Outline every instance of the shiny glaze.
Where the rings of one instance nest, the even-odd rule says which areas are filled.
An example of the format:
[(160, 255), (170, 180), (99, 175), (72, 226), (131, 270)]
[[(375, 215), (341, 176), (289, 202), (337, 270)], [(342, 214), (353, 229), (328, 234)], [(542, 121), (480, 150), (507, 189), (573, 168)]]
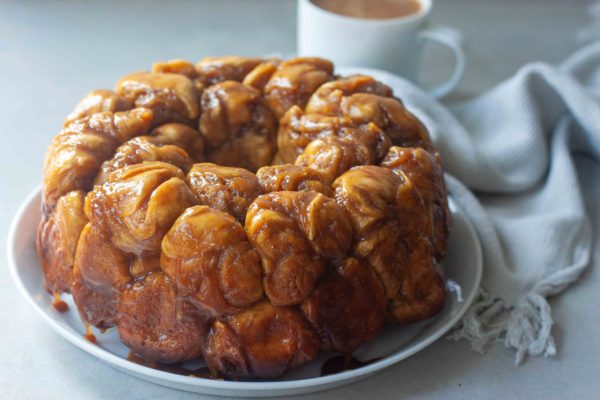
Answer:
[(262, 276), (259, 253), (250, 245), (242, 226), (232, 216), (222, 211), (204, 206), (195, 206), (187, 209), (175, 222), (162, 241), (161, 265), (164, 272), (171, 278), (177, 289), (178, 294), (199, 308), (200, 313), (215, 317), (228, 313), (240, 312), (239, 307), (248, 306), (263, 297)]
[(275, 152), (274, 140), (277, 130), (277, 120), (267, 106), (259, 90), (235, 81), (226, 81), (214, 85), (204, 90), (201, 101), (202, 112), (199, 121), (199, 129), (209, 147), (208, 160), (221, 165), (244, 168), (254, 172), (262, 166), (269, 163)]
[(196, 65), (196, 69), (199, 81), (205, 86), (210, 86), (225, 81), (234, 81), (241, 82), (253, 69), (261, 64), (263, 60), (258, 58), (254, 58), (234, 56), (225, 56), (223, 57), (206, 57), (200, 60)]
[(362, 125), (370, 123), (374, 123), (388, 135), (394, 145), (422, 147), (428, 150), (433, 149), (426, 127), (411, 113), (406, 109), (401, 101), (394, 97), (389, 87), (362, 76), (353, 76), (333, 81), (323, 85), (312, 95), (306, 108), (306, 113), (341, 117), (348, 118), (353, 125)]
[(432, 146), (427, 129), (413, 114), (409, 112), (401, 102), (394, 98), (389, 98), (367, 93), (357, 93), (343, 98), (340, 104), (340, 110), (339, 115), (350, 118), (354, 124), (361, 124), (374, 123), (386, 133), (394, 144), (405, 146), (423, 147), (431, 151)]
[(341, 262), (340, 266), (321, 279), (314, 291), (301, 304), (301, 309), (305, 317), (317, 332), (321, 340), (321, 347), (327, 350), (348, 353), (377, 335), (383, 327), (385, 320), (386, 301), (383, 288), (376, 275), (365, 261), (356, 258), (348, 257)]
[(46, 154), (44, 165), (43, 210), (46, 215), (50, 213), (61, 196), (73, 190), (90, 190), (95, 177), (102, 162), (112, 157), (116, 148), (122, 143), (134, 137), (148, 132), (153, 118), (152, 111), (142, 108), (138, 108), (129, 111), (96, 113), (77, 120), (69, 124), (55, 137)]
[(181, 74), (137, 72), (128, 75), (119, 80), (115, 86), (116, 93), (132, 102), (135, 106), (150, 109), (154, 113), (153, 125), (157, 126), (169, 122), (177, 122), (190, 123), (198, 117), (199, 112), (198, 97), (199, 93), (196, 87), (189, 78)]
[(67, 303), (60, 299), (60, 296), (56, 291), (53, 296), (53, 300), (52, 305), (54, 309), (61, 313), (66, 313), (69, 309), (69, 307)]
[[(116, 92), (94, 91), (79, 104), (49, 149), (44, 174), (44, 214), (38, 234), (38, 253), (49, 293), (71, 292), (80, 315), (87, 326), (86, 339), (95, 342), (91, 324), (102, 331), (116, 325), (121, 340), (132, 350), (131, 360), (175, 373), (208, 376), (208, 369), (193, 371), (179, 368), (181, 363), (204, 355), (213, 372), (228, 379), (271, 379), (314, 358), (319, 348), (348, 354), (376, 336), (385, 323), (408, 323), (433, 316), (444, 305), (445, 291), (436, 263), (444, 256), (449, 224), (443, 173), (425, 128), (393, 95), (389, 87), (367, 76), (335, 77), (330, 61), (316, 58), (300, 58), (286, 61), (231, 57), (205, 58), (196, 65), (180, 59), (155, 64), (152, 71), (128, 75), (117, 84)], [(331, 361), (325, 371), (359, 366), (358, 360), (345, 362)]]
[(256, 88), (262, 92), (268, 82), (272, 76), (277, 70), (277, 68), (281, 62), (281, 60), (276, 59), (272, 59), (262, 63), (258, 65), (243, 78), (242, 84), (250, 86)]
[(249, 208), (245, 225), (246, 232), (250, 241), (260, 254), (263, 266), (265, 291), (271, 302), (278, 305), (290, 305), (299, 303), (313, 290), (317, 281), (325, 270), (328, 261), (340, 260), (348, 251), (351, 243), (352, 228), (345, 210), (337, 205), (333, 200), (315, 192), (287, 192), (269, 193), (258, 197)]
[(263, 192), (266, 193), (281, 191), (312, 191), (321, 193), (327, 196), (331, 195), (331, 189), (320, 172), (314, 169), (308, 167), (290, 164), (281, 164), (283, 165), (266, 166), (259, 169), (256, 174), (258, 181)]
[(188, 207), (196, 203), (197, 199), (186, 183), (184, 173), (175, 166), (162, 162), (154, 161), (126, 166), (113, 172), (104, 184), (96, 187), (87, 197), (86, 212), (91, 222), (106, 232), (114, 246), (127, 253), (139, 256), (146, 256), (160, 253), (160, 244), (164, 235), (178, 216)]
[(118, 307), (119, 293), (132, 278), (130, 271), (130, 259), (126, 254), (111, 244), (106, 235), (98, 227), (88, 223), (84, 228), (79, 239), (73, 272), (73, 280), (72, 291), (73, 299), (78, 308), (79, 313), (84, 322), (91, 324), (99, 328), (109, 328), (115, 325), (118, 313)]
[[(367, 155), (361, 157), (365, 162), (372, 163), (378, 162), (386, 153), (391, 143), (386, 134), (375, 124), (354, 124), (351, 119), (344, 117), (305, 113), (298, 107), (292, 107), (282, 119), (277, 137), (280, 157), (284, 162), (297, 163), (303, 163), (297, 159), (314, 140), (319, 139), (336, 138), (348, 142), (348, 146), (355, 141), (361, 147), (366, 148)], [(355, 152), (364, 150), (349, 150), (344, 150), (358, 158)], [(361, 162), (357, 158), (354, 163)]]
[(154, 63), (152, 67), (152, 73), (167, 73), (178, 74), (183, 75), (193, 80), (198, 77), (198, 72), (195, 67), (192, 63), (185, 60), (179, 59), (167, 60), (169, 61), (158, 62)]
[(180, 123), (168, 123), (155, 128), (150, 134), (152, 137), (152, 142), (157, 145), (174, 145), (179, 147), (185, 151), (190, 156), (194, 162), (200, 162), (204, 160), (204, 154), (205, 146), (203, 138), (197, 130)]
[(94, 90), (89, 93), (80, 101), (72, 112), (66, 117), (64, 124), (65, 127), (71, 123), (79, 119), (90, 116), (97, 113), (110, 112), (116, 112), (129, 110), (133, 108), (133, 104), (128, 99), (124, 98), (109, 90), (102, 90)]
[(369, 93), (384, 97), (393, 97), (393, 93), (391, 88), (369, 76), (359, 75), (351, 75), (353, 76), (343, 77), (330, 82), (325, 83), (318, 88), (311, 96), (305, 110), (309, 114), (335, 115), (339, 113), (340, 104), (344, 96), (348, 96), (355, 93)]
[(261, 301), (237, 314), (225, 316), (222, 321), (218, 320), (214, 322), (208, 335), (205, 344), (204, 357), (210, 368), (230, 379), (236, 379), (252, 377), (259, 378), (274, 378), (280, 376), (285, 370), (302, 364), (314, 358), (318, 350), (319, 342), (318, 338), (295, 308), (276, 306), (267, 301)]
[(327, 183), (331, 183), (339, 176), (354, 166), (375, 164), (383, 157), (390, 145), (389, 139), (376, 125), (371, 123), (363, 126), (347, 135), (335, 136), (321, 136), (310, 142), (303, 151), (296, 159), (296, 165), (305, 166), (318, 171)]
[(97, 339), (95, 335), (93, 333), (90, 325), (88, 324), (86, 324), (86, 332), (83, 336), (85, 339), (91, 343), (95, 344), (97, 343)]
[(211, 163), (199, 163), (194, 165), (187, 175), (186, 180), (190, 187), (197, 196), (199, 204), (203, 204), (228, 213), (232, 215), (242, 223), (244, 222), (248, 208), (252, 201), (262, 193), (257, 176), (249, 171), (241, 168), (219, 166), (219, 165)]
[(105, 161), (102, 165), (100, 171), (96, 177), (94, 184), (99, 185), (105, 183), (112, 172), (129, 165), (139, 164), (143, 162), (154, 161), (166, 162), (175, 166), (186, 172), (191, 168), (193, 161), (184, 150), (177, 146), (168, 144), (155, 145), (153, 136), (142, 136), (131, 139), (117, 148), (112, 159)]
[(36, 248), (41, 266), (45, 276), (45, 287), (47, 291), (57, 294), (65, 292), (70, 293), (73, 280), (73, 268), (77, 243), (84, 227), (88, 220), (84, 212), (84, 202), (85, 196), (82, 190), (70, 191), (59, 199), (56, 206), (49, 216), (41, 221), (38, 229), (36, 241)]
[(202, 351), (201, 345), (204, 332), (204, 327), (201, 320), (195, 318), (186, 306), (179, 303), (179, 297), (176, 289), (171, 280), (161, 271), (155, 271), (139, 277), (121, 291), (118, 307), (118, 319), (117, 327), (120, 340), (136, 353), (148, 360), (169, 364), (191, 360), (199, 357)]
[(439, 154), (428, 152), (421, 148), (392, 146), (380, 165), (405, 175), (413, 181), (423, 200), (431, 210), (427, 215), (432, 215), (433, 241), (436, 253), (436, 258), (439, 262), (444, 258), (447, 248), (447, 240), (451, 226), (450, 213), (448, 208), (446, 188)]
[(264, 87), (264, 93), (266, 101), (270, 108), (279, 120), (293, 105), (304, 107), (315, 90), (324, 83), (332, 79), (333, 75), (333, 65), (330, 61), (320, 58), (305, 57), (292, 59), (280, 63)]
[(443, 281), (439, 275), (432, 245), (433, 217), (431, 204), (425, 201), (414, 182), (402, 171), (376, 166), (358, 166), (341, 175), (334, 183), (336, 202), (348, 210), (358, 240), (354, 248), (355, 255), (366, 259), (377, 274), (384, 287), (386, 297), (389, 301), (388, 311), (392, 320), (402, 323), (408, 323), (428, 318), (436, 314), (444, 305), (446, 296)]

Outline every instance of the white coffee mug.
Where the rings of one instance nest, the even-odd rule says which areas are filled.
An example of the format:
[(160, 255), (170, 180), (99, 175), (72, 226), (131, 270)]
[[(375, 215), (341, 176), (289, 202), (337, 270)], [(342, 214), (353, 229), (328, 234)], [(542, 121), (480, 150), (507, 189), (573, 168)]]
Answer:
[(401, 17), (386, 19), (366, 19), (345, 16), (328, 11), (317, 6), (310, 0), (298, 0), (298, 28), (297, 36), (299, 56), (320, 56), (331, 60), (339, 66), (354, 66), (376, 68), (392, 72), (417, 83), (423, 45), (426, 40), (432, 40), (447, 46), (453, 51), (456, 60), (453, 72), (447, 81), (426, 90), (434, 97), (439, 98), (451, 92), (457, 85), (463, 76), (465, 65), (465, 59), (462, 47), (462, 37), (457, 30), (447, 27), (427, 27), (427, 18), (432, 6), (432, 0), (420, 0), (421, 6), (417, 13)]

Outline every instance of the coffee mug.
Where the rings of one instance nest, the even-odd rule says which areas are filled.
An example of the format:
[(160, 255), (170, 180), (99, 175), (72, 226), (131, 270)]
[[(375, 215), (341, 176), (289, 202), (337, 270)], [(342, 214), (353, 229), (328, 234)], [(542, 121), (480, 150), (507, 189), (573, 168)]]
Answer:
[(421, 51), (426, 40), (437, 42), (448, 47), (454, 54), (456, 60), (453, 72), (447, 81), (426, 90), (435, 98), (443, 97), (455, 88), (463, 76), (465, 67), (465, 58), (462, 46), (462, 36), (456, 29), (448, 27), (428, 27), (427, 17), (432, 7), (432, 0), (420, 0), (421, 7), (413, 14), (396, 18), (382, 19), (367, 19), (344, 16), (321, 8), (309, 0), (298, 0), (298, 52), (300, 56), (322, 56), (341, 66), (354, 66), (375, 68), (390, 71), (418, 84), (418, 73), (421, 63)]

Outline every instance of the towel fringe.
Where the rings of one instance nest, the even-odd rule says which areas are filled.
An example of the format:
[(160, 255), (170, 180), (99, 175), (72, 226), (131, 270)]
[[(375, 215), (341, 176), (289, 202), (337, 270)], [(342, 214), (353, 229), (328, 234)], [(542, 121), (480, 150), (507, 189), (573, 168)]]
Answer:
[(469, 341), (473, 350), (480, 353), (484, 353), (492, 343), (501, 342), (508, 348), (514, 348), (516, 352), (515, 364), (520, 365), (526, 355), (539, 355), (550, 356), (556, 354), (556, 346), (550, 330), (553, 324), (550, 306), (544, 297), (532, 291), (526, 295), (515, 305), (510, 304), (500, 297), (491, 295), (481, 288), (474, 303), (447, 337), (453, 340), (465, 339)]

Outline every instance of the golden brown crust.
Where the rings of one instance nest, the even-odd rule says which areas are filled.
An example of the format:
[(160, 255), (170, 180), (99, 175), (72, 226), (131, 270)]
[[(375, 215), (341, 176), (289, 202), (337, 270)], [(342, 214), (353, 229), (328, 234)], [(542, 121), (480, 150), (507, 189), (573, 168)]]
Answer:
[(303, 319), (299, 312), (290, 307), (282, 307), (273, 305), (267, 301), (262, 301), (238, 314), (225, 317), (223, 321), (215, 321), (206, 340), (204, 356), (211, 370), (224, 377), (236, 379), (249, 377), (266, 378), (275, 378), (283, 374), (287, 370), (303, 364), (313, 359), (318, 351), (319, 341), (315, 334)]
[(193, 64), (185, 60), (179, 59), (173, 59), (168, 61), (158, 62), (154, 63), (152, 67), (152, 73), (167, 73), (178, 74), (183, 75), (192, 80), (198, 77), (198, 72)]
[(269, 60), (257, 65), (257, 66), (245, 76), (242, 82), (244, 84), (253, 87), (258, 90), (262, 92), (272, 75), (276, 72), (277, 68), (281, 61), (276, 59), (272, 59), (274, 60)]
[(339, 78), (333, 81), (325, 83), (318, 88), (311, 96), (305, 110), (308, 113), (313, 113), (327, 115), (336, 115), (340, 114), (340, 105), (344, 97), (357, 93), (367, 93), (385, 97), (393, 97), (393, 93), (391, 88), (369, 76), (361, 75), (351, 75), (351, 76)]
[(432, 146), (428, 131), (421, 121), (411, 114), (401, 102), (394, 98), (388, 98), (366, 93), (358, 93), (343, 98), (340, 104), (340, 110), (339, 115), (349, 118), (356, 124), (364, 124), (372, 122), (378, 125), (390, 138), (395, 145), (422, 147), (430, 151)]
[(240, 311), (239, 307), (246, 307), (263, 297), (262, 278), (259, 255), (249, 243), (242, 227), (230, 214), (204, 206), (196, 206), (187, 209), (177, 220), (162, 241), (161, 265), (166, 274), (173, 280), (180, 296), (186, 299), (198, 308), (199, 313), (207, 317), (216, 317), (226, 314)]
[(72, 191), (61, 197), (54, 209), (47, 219), (43, 219), (39, 226), (36, 244), (37, 252), (45, 279), (46, 290), (52, 293), (71, 292), (71, 287), (73, 280), (72, 272), (73, 268), (76, 248), (81, 232), (88, 221), (84, 211), (84, 201), (85, 197), (82, 191)]
[(388, 308), (392, 321), (407, 323), (429, 318), (439, 312), (445, 301), (445, 290), (443, 281), (438, 271), (431, 242), (433, 240), (432, 209), (424, 200), (414, 182), (402, 171), (373, 166), (362, 166), (351, 169), (334, 182), (336, 201), (346, 207), (349, 212), (356, 234), (356, 242), (353, 250), (356, 255), (366, 259), (378, 276), (385, 289), (386, 298), (391, 301)]
[(43, 214), (36, 245), (48, 292), (71, 291), (82, 320), (103, 329), (117, 325), (121, 340), (135, 353), (152, 363), (181, 363), (203, 354), (214, 376), (230, 379), (273, 378), (314, 358), (319, 348), (349, 354), (379, 333), (385, 323), (410, 323), (432, 317), (444, 306), (446, 291), (438, 266), (446, 251), (450, 220), (442, 168), (425, 126), (394, 96), (390, 87), (365, 75), (335, 76), (331, 62), (319, 58), (265, 59), (230, 56), (203, 59), (195, 65), (179, 58), (154, 64), (151, 72), (132, 73), (119, 81), (114, 91), (92, 91), (78, 104), (48, 150), (44, 168)]
[(121, 291), (118, 313), (118, 331), (120, 339), (135, 352), (147, 360), (160, 363), (175, 363), (195, 359), (201, 355), (203, 338), (205, 334), (202, 324), (191, 316), (185, 315), (178, 304), (177, 294), (174, 286), (166, 275), (161, 272), (152, 272), (137, 279)]
[(236, 56), (223, 56), (221, 57), (206, 57), (200, 60), (196, 65), (196, 69), (198, 76), (198, 80), (206, 87), (229, 80), (234, 81), (241, 82), (245, 76), (263, 61), (262, 59)]
[(154, 115), (153, 125), (157, 126), (169, 122), (180, 122), (191, 124), (197, 119), (199, 114), (198, 97), (198, 90), (190, 79), (181, 74), (165, 73), (136, 72), (128, 75), (119, 80), (115, 87), (115, 92), (130, 101), (137, 107), (144, 107), (153, 111)]
[(433, 219), (432, 243), (434, 247), (437, 261), (441, 261), (445, 256), (451, 223), (444, 177), (438, 153), (433, 154), (420, 148), (392, 146), (380, 166), (401, 171), (413, 181), (426, 205), (430, 208), (429, 214)]
[(116, 325), (118, 312), (119, 293), (132, 278), (129, 272), (130, 261), (126, 254), (114, 247), (98, 227), (89, 223), (84, 227), (78, 242), (73, 271), (73, 277), (72, 294), (80, 315), (85, 322), (102, 329), (109, 328)]
[(213, 208), (229, 213), (243, 223), (249, 206), (255, 198), (262, 194), (256, 175), (242, 168), (227, 167), (221, 166), (211, 163), (198, 163), (193, 166), (189, 172), (186, 179), (190, 187), (197, 196), (199, 204), (207, 205)]
[(347, 252), (351, 242), (352, 230), (345, 210), (330, 199), (317, 192), (284, 192), (269, 193), (258, 197), (249, 208), (245, 225), (248, 238), (261, 255), (264, 278), (265, 291), (271, 302), (278, 305), (290, 305), (299, 303), (312, 291), (317, 281), (323, 273), (329, 260), (341, 260)]
[(186, 172), (191, 168), (193, 161), (184, 150), (177, 146), (171, 145), (158, 146), (154, 144), (154, 138), (150, 136), (143, 136), (134, 138), (120, 146), (115, 152), (113, 158), (104, 162), (101, 167), (100, 171), (96, 177), (94, 184), (99, 185), (103, 184), (111, 173), (126, 166), (137, 164), (148, 161), (159, 161), (171, 164), (181, 169)]
[(319, 172), (325, 182), (330, 184), (339, 176), (354, 166), (376, 164), (383, 156), (390, 145), (388, 138), (375, 124), (371, 123), (355, 129), (335, 132), (338, 136), (332, 136), (333, 132), (319, 137), (308, 144), (304, 150), (296, 159), (296, 165), (308, 167)]
[(306, 318), (316, 330), (321, 341), (321, 347), (329, 351), (335, 351), (350, 354), (354, 349), (376, 336), (383, 327), (385, 320), (386, 301), (382, 285), (367, 263), (358, 259), (349, 257), (345, 259), (337, 268), (324, 277), (316, 288), (306, 300), (302, 302), (301, 308)]
[(113, 113), (109, 112), (98, 113), (77, 120), (66, 127), (55, 137), (46, 154), (44, 166), (43, 205), (44, 210), (47, 214), (52, 210), (61, 196), (73, 190), (89, 190), (102, 163), (112, 157), (115, 150), (120, 144), (134, 137), (146, 134), (149, 130), (153, 115), (151, 111), (141, 108), (129, 111)]
[(305, 114), (300, 107), (295, 106), (290, 108), (281, 120), (277, 135), (278, 155), (283, 162), (290, 163), (294, 163), (296, 159), (312, 141), (320, 137), (332, 136), (337, 137), (352, 136), (355, 131), (359, 129), (350, 119), (312, 114)]
[(265, 98), (270, 108), (278, 119), (282, 117), (288, 109), (295, 105), (304, 108), (313, 92), (324, 83), (332, 79), (333, 75), (333, 65), (330, 61), (319, 58), (300, 57), (281, 62), (263, 89)]
[(388, 308), (392, 321), (406, 324), (431, 318), (441, 311), (445, 303), (446, 297), (445, 285), (434, 259), (434, 250), (429, 240), (424, 239), (419, 241), (411, 253), (405, 270), (401, 289), (399, 293), (391, 302)]
[(202, 113), (200, 118), (199, 127), (208, 147), (208, 160), (218, 164), (239, 167), (254, 171), (270, 162), (275, 152), (274, 140), (277, 129), (277, 121), (267, 107), (259, 91), (253, 88), (234, 81), (226, 81), (212, 86), (205, 90), (202, 99)]
[(64, 123), (65, 127), (76, 120), (82, 118), (91, 116), (93, 114), (104, 112), (116, 112), (129, 110), (133, 108), (133, 103), (127, 99), (118, 95), (112, 91), (100, 89), (98, 90), (94, 90), (89, 93), (79, 102), (75, 108), (67, 117)]
[(173, 223), (186, 208), (196, 203), (196, 198), (187, 185), (182, 171), (173, 165), (161, 162), (143, 162), (145, 163), (127, 166), (111, 173), (105, 183), (95, 187), (86, 200), (86, 213), (91, 222), (106, 232), (113, 245), (125, 252), (140, 256), (147, 256), (159, 253), (161, 240)]
[(366, 259), (374, 269), (383, 285), (388, 299), (395, 297), (401, 289), (403, 272), (415, 243), (423, 233), (424, 205), (414, 185), (404, 176), (399, 175), (386, 168), (374, 166), (359, 166), (350, 170), (338, 178), (333, 184), (336, 202), (347, 210), (354, 228), (356, 241), (353, 252), (358, 256)]
[(181, 148), (191, 157), (194, 162), (200, 162), (204, 160), (204, 153), (205, 147), (202, 135), (196, 130), (186, 125), (179, 123), (168, 123), (157, 127), (151, 132), (152, 140), (154, 144), (159, 146), (164, 145), (174, 145)]
[(135, 278), (146, 274), (150, 272), (161, 271), (160, 259), (160, 255), (151, 255), (149, 256), (136, 256), (131, 259), (130, 270), (131, 275)]
[(281, 191), (312, 191), (321, 193), (327, 196), (331, 195), (331, 188), (326, 182), (323, 176), (317, 171), (308, 167), (301, 166), (290, 164), (276, 165), (263, 167), (258, 170), (256, 175), (263, 193), (267, 193)]

